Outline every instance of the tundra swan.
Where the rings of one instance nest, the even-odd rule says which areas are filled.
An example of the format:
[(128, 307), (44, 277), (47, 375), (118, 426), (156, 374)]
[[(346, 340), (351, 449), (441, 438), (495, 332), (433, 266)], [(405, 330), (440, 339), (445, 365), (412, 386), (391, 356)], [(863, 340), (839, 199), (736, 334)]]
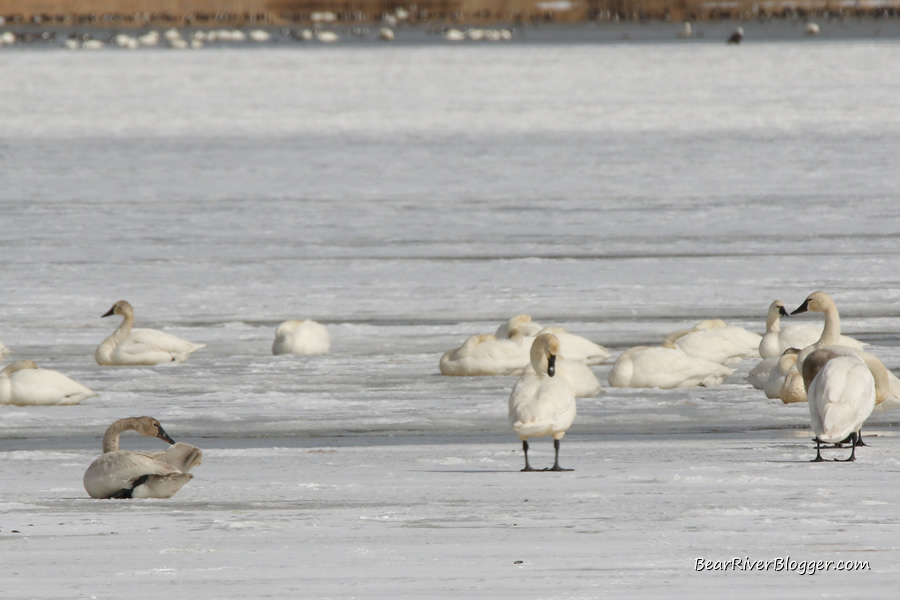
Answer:
[[(175, 443), (155, 418), (145, 416), (121, 419), (115, 422), (106, 430), (103, 440), (103, 454), (92, 463), (85, 472), (83, 480), (85, 489), (92, 498), (168, 498), (173, 496), (193, 477), (188, 471), (202, 462), (202, 453), (197, 447), (183, 443)], [(173, 445), (167, 451), (150, 453), (119, 450), (119, 438), (122, 432), (132, 430), (146, 436), (159, 438)]]
[(541, 334), (535, 338), (530, 350), (530, 360), (531, 370), (523, 374), (516, 382), (509, 398), (509, 422), (521, 440), (525, 457), (525, 467), (522, 471), (534, 471), (528, 460), (528, 439), (536, 437), (550, 436), (554, 437), (555, 461), (553, 467), (544, 470), (557, 471), (569, 471), (559, 466), (559, 454), (560, 442), (573, 422), (576, 414), (576, 405), (575, 396), (569, 381), (561, 377), (553, 377), (556, 373), (556, 361), (560, 351), (560, 342), (554, 334)]
[[(781, 300), (774, 300), (768, 310), (766, 324), (766, 332), (759, 344), (759, 353), (762, 358), (780, 357), (786, 349), (793, 347), (802, 349), (815, 343), (821, 336), (824, 327), (809, 324), (794, 324), (781, 327), (781, 316), (789, 316)], [(837, 344), (862, 350), (867, 345), (851, 337), (841, 335)]]
[(330, 336), (326, 327), (317, 322), (310, 320), (289, 320), (281, 323), (276, 329), (275, 340), (272, 347), (273, 355), (290, 354), (313, 355), (328, 353), (330, 346)]
[(745, 379), (753, 388), (763, 390), (772, 370), (776, 367), (779, 357), (771, 357), (762, 360), (755, 366), (751, 369)]
[(761, 339), (760, 335), (739, 327), (726, 325), (723, 321), (716, 319), (702, 321), (690, 330), (674, 332), (668, 336), (662, 345), (667, 348), (679, 348), (686, 354), (693, 357), (706, 359), (727, 366), (731, 366), (738, 363), (744, 358), (758, 355), (758, 347)]
[(604, 347), (576, 334), (569, 333), (565, 328), (557, 326), (549, 326), (541, 329), (537, 334), (548, 333), (554, 334), (559, 340), (561, 353), (567, 360), (580, 362), (590, 365), (597, 365), (606, 361), (610, 355), (609, 351)]
[(529, 362), (529, 350), (528, 339), (514, 331), (514, 336), (506, 339), (499, 339), (491, 334), (482, 334), (471, 336), (458, 348), (445, 352), (440, 359), (439, 365), (442, 375), (459, 376), (521, 375)]
[(23, 360), (12, 363), (0, 371), (0, 404), (10, 404), (22, 406), (29, 405), (47, 406), (52, 405), (73, 405), (98, 394), (80, 383), (73, 380), (58, 371), (40, 368), (31, 360)]
[(823, 461), (820, 450), (821, 442), (839, 444), (848, 439), (852, 442), (851, 456), (845, 461), (855, 461), (855, 449), (859, 442), (861, 426), (873, 411), (876, 399), (875, 381), (871, 371), (862, 358), (850, 352), (846, 353), (836, 352), (828, 348), (813, 351), (803, 363), (802, 372), (809, 405), (811, 426), (815, 434), (817, 455), (813, 462)]
[(624, 351), (616, 360), (608, 376), (609, 385), (621, 388), (660, 388), (665, 389), (704, 386), (710, 387), (721, 384), (734, 370), (719, 363), (687, 355), (682, 350), (675, 348), (637, 346)]
[[(595, 397), (603, 393), (603, 388), (599, 380), (591, 369), (584, 363), (577, 361), (569, 361), (561, 352), (557, 357), (555, 365), (556, 374), (555, 376), (564, 378), (569, 382), (576, 397), (577, 398)], [(536, 374), (530, 362), (525, 369), (524, 373)]]
[(123, 320), (115, 331), (98, 346), (94, 356), (99, 365), (153, 365), (168, 362), (184, 362), (192, 352), (204, 347), (206, 344), (195, 344), (173, 335), (158, 330), (133, 328), (134, 318), (134, 308), (126, 300), (119, 300), (101, 317), (106, 317), (114, 314), (122, 316)]
[(530, 337), (536, 336), (541, 329), (543, 329), (543, 325), (533, 321), (531, 316), (527, 314), (520, 314), (511, 318), (506, 322), (498, 326), (495, 334), (497, 338), (502, 339), (510, 336), (510, 332), (517, 330), (521, 332), (523, 336)]

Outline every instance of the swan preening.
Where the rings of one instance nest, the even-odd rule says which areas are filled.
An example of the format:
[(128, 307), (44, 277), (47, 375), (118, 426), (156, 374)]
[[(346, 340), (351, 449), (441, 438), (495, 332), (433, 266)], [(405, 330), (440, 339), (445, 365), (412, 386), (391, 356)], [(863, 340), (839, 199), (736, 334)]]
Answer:
[[(191, 445), (174, 441), (162, 427), (158, 420), (145, 416), (120, 419), (108, 427), (103, 438), (103, 454), (88, 467), (83, 478), (84, 488), (91, 497), (104, 499), (149, 498), (168, 498), (174, 496), (193, 476), (188, 472), (202, 462), (202, 454), (199, 449)], [(122, 432), (131, 430), (150, 437), (161, 439), (173, 445), (164, 452), (145, 452), (119, 450), (119, 438)]]
[(0, 404), (45, 406), (56, 405), (73, 405), (98, 394), (82, 384), (55, 370), (39, 368), (33, 360), (22, 360), (10, 364), (0, 371)]
[(96, 362), (101, 365), (125, 366), (130, 365), (153, 365), (171, 362), (184, 362), (192, 352), (204, 347), (206, 344), (195, 344), (173, 335), (158, 330), (133, 328), (134, 320), (134, 309), (126, 300), (119, 300), (102, 317), (119, 314), (123, 319), (118, 328), (97, 347), (95, 354)]
[(554, 438), (555, 461), (553, 467), (543, 470), (558, 471), (572, 470), (561, 468), (559, 464), (560, 442), (573, 422), (576, 414), (576, 400), (571, 386), (565, 378), (556, 375), (556, 360), (560, 352), (560, 342), (554, 334), (541, 334), (536, 337), (530, 349), (530, 359), (531, 369), (521, 376), (514, 385), (508, 403), (509, 422), (521, 440), (525, 458), (525, 466), (522, 471), (533, 471), (528, 458), (529, 438), (550, 436)]
[(272, 349), (274, 355), (290, 354), (307, 355), (314, 355), (325, 354), (329, 351), (331, 340), (327, 329), (319, 323), (311, 320), (289, 320), (283, 322), (277, 327)]

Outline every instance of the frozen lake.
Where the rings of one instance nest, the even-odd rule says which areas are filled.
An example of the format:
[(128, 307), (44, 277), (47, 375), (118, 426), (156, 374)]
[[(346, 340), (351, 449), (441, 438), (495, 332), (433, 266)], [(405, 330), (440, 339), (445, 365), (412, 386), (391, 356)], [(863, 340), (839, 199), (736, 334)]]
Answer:
[[(515, 377), (449, 378), (438, 374), (440, 354), (522, 312), (620, 351), (714, 317), (763, 333), (767, 306), (776, 298), (795, 308), (815, 289), (829, 291), (841, 310), (843, 331), (860, 339), (896, 373), (900, 372), (900, 215), (896, 206), (900, 179), (900, 43), (880, 40), (808, 41), (747, 44), (675, 43), (357, 46), (78, 53), (42, 49), (3, 51), (0, 74), (5, 90), (0, 118), (0, 259), (4, 276), (0, 338), (15, 354), (68, 374), (101, 394), (75, 407), (0, 407), (0, 541), (6, 549), (0, 583), (6, 598), (120, 597), (123, 589), (148, 589), (147, 597), (488, 598), (718, 597), (843, 595), (863, 588), (883, 596), (898, 590), (898, 413), (875, 414), (865, 427), (872, 438), (855, 464), (808, 464), (814, 454), (806, 405), (784, 406), (743, 382), (754, 361), (747, 358), (721, 387), (683, 390), (619, 390), (605, 386), (611, 362), (593, 368), (607, 390), (601, 397), (581, 399), (560, 458), (572, 473), (521, 473), (521, 446), (506, 420), (506, 402)], [(90, 501), (80, 482), (112, 420), (141, 414), (156, 416), (175, 439), (199, 445), (206, 455), (193, 480), (171, 501)], [(99, 368), (92, 353), (120, 319), (99, 317), (119, 298), (134, 304), (139, 326), (159, 328), (206, 345), (182, 366)], [(271, 356), (271, 344), (279, 321), (313, 317), (331, 329), (332, 352), (320, 357)], [(696, 573), (695, 559), (734, 559), (870, 562), (868, 571)], [(532, 442), (534, 463), (552, 462), (551, 442)], [(126, 437), (124, 447), (161, 449), (155, 440)]]

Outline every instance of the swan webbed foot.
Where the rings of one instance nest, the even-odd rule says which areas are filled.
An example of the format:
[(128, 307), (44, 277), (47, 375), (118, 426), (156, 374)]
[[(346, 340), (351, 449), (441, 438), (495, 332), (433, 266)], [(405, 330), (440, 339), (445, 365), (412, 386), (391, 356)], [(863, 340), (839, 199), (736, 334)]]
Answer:
[(550, 471), (563, 472), (574, 471), (574, 469), (564, 468), (560, 467), (557, 463), (552, 467), (547, 469), (543, 469), (546, 471)]

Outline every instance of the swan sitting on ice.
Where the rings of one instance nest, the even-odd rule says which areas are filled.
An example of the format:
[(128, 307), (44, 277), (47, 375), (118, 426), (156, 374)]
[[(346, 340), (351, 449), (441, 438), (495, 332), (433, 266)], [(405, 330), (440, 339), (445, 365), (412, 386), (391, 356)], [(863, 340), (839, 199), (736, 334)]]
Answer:
[(512, 338), (500, 339), (491, 334), (482, 334), (471, 336), (458, 348), (445, 352), (440, 359), (439, 365), (442, 375), (457, 376), (521, 375), (529, 362), (529, 346), (526, 338), (514, 330)]
[(173, 335), (158, 330), (133, 328), (134, 320), (134, 309), (126, 300), (119, 300), (101, 317), (106, 317), (114, 314), (122, 316), (123, 320), (115, 331), (98, 346), (95, 353), (96, 362), (101, 365), (153, 365), (169, 362), (184, 362), (192, 352), (204, 347), (206, 344), (195, 344)]
[(576, 405), (575, 396), (569, 382), (564, 377), (556, 377), (556, 359), (560, 352), (560, 341), (552, 334), (541, 334), (535, 338), (530, 350), (530, 358), (531, 370), (522, 375), (517, 381), (509, 398), (508, 408), (509, 422), (521, 440), (525, 457), (525, 467), (522, 471), (534, 471), (529, 462), (528, 455), (528, 439), (536, 437), (550, 436), (554, 437), (555, 461), (553, 467), (544, 470), (557, 471), (569, 471), (559, 466), (559, 454), (560, 442), (573, 422), (576, 414)]
[[(202, 452), (194, 446), (183, 443), (175, 443), (155, 418), (145, 416), (122, 419), (115, 422), (107, 429), (103, 439), (103, 454), (94, 461), (85, 472), (83, 481), (85, 489), (91, 497), (104, 499), (149, 498), (168, 498), (174, 496), (193, 476), (188, 472), (202, 462)], [(121, 432), (132, 430), (146, 436), (159, 438), (173, 445), (167, 451), (150, 453), (119, 450), (119, 439)]]
[(658, 388), (665, 389), (704, 386), (709, 387), (721, 384), (734, 370), (719, 363), (687, 355), (681, 349), (660, 347), (637, 346), (628, 349), (617, 358), (608, 376), (609, 384), (614, 387), (623, 388)]
[[(815, 343), (821, 336), (824, 327), (804, 323), (789, 325), (781, 328), (781, 316), (789, 316), (781, 300), (775, 300), (770, 305), (767, 313), (766, 332), (759, 344), (758, 348), (760, 356), (764, 359), (772, 357), (780, 357), (786, 349), (793, 347), (802, 349)], [(840, 335), (837, 344), (861, 350), (867, 345), (851, 337)]]
[(525, 337), (535, 337), (542, 328), (543, 330), (543, 325), (533, 321), (531, 316), (527, 314), (521, 314), (513, 317), (506, 322), (499, 325), (496, 331), (495, 336), (500, 339), (506, 338), (510, 336), (510, 332), (518, 330)]
[(288, 354), (311, 355), (325, 354), (329, 351), (331, 339), (328, 330), (320, 323), (310, 320), (289, 320), (281, 323), (276, 329), (275, 340), (272, 347), (272, 354), (277, 355)]
[(729, 326), (719, 319), (701, 321), (692, 330), (674, 332), (667, 337), (662, 346), (668, 348), (678, 348), (688, 355), (693, 357), (706, 359), (729, 367), (736, 364), (746, 357), (758, 356), (758, 348), (762, 336), (740, 327)]
[(610, 355), (609, 351), (604, 347), (576, 334), (569, 333), (565, 328), (557, 326), (549, 326), (541, 329), (537, 335), (548, 333), (553, 334), (558, 338), (563, 356), (569, 361), (575, 361), (590, 365), (598, 365), (606, 361)]
[(874, 409), (876, 398), (875, 380), (868, 366), (860, 357), (852, 353), (841, 353), (825, 348), (815, 350), (804, 360), (802, 373), (808, 397), (811, 425), (815, 435), (817, 455), (813, 462), (823, 461), (820, 450), (821, 443), (839, 444), (849, 438), (852, 443), (851, 456), (845, 461), (855, 461), (855, 448), (859, 443), (861, 427)]
[(73, 405), (98, 394), (80, 383), (73, 380), (58, 371), (39, 368), (33, 360), (23, 360), (12, 363), (0, 371), (0, 404), (10, 404), (22, 406), (29, 405), (47, 406), (52, 405)]

